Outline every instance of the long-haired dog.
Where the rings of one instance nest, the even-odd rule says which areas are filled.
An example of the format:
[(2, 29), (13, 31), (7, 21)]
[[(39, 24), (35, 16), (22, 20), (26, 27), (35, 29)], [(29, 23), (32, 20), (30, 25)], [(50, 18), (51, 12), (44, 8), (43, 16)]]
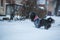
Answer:
[(30, 15), (30, 18), (33, 23), (34, 21), (35, 26), (38, 28), (42, 27), (43, 25), (45, 29), (49, 29), (50, 28), (52, 23), (54, 23), (54, 19), (51, 18), (51, 17), (47, 19), (41, 19), (37, 17), (36, 20), (34, 20), (36, 16), (36, 13), (32, 12)]

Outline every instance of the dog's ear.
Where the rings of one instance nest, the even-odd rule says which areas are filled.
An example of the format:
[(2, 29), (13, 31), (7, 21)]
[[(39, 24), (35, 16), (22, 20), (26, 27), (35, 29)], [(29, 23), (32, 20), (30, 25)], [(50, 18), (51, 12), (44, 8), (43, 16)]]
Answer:
[(30, 16), (31, 21), (34, 21), (34, 19), (36, 15), (36, 13), (32, 12), (31, 12), (29, 16)]

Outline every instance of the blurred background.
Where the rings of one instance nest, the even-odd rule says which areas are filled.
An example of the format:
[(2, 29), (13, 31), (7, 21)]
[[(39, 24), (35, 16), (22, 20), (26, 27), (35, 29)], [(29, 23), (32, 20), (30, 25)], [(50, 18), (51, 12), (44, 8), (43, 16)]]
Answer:
[[(38, 14), (41, 13), (41, 15), (43, 15), (43, 16), (47, 14), (47, 15), (56, 15), (56, 16), (60, 16), (60, 0), (0, 0), (0, 15), (10, 15), (12, 13), (17, 15), (18, 14), (19, 15), (27, 16), (29, 14), (29, 12), (31, 12), (31, 11), (36, 11), (37, 12), (37, 10), (39, 10), (38, 12)], [(48, 11), (45, 14), (44, 13), (41, 13), (42, 11), (38, 9), (42, 9)], [(39, 11), (40, 11), (40, 12)], [(44, 14), (44, 15), (43, 14)]]

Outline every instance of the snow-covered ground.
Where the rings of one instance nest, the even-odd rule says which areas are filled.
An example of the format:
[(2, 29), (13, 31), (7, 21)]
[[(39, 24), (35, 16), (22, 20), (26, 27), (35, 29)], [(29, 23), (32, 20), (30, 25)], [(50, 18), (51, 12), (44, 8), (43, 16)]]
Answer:
[(43, 29), (45, 28), (38, 28), (40, 29), (36, 28), (35, 27), (33, 22), (32, 22), (28, 19), (21, 21), (10, 21), (12, 22), (6, 21), (0, 21), (0, 40), (60, 40), (60, 17), (52, 16), (51, 16), (54, 20), (55, 18), (55, 23), (53, 23), (51, 28), (48, 30)]

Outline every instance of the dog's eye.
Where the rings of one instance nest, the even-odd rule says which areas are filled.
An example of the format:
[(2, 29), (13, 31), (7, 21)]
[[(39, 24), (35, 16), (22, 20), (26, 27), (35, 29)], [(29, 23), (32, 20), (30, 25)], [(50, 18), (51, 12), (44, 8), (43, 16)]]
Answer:
[(52, 19), (48, 20), (51, 21), (51, 20)]

